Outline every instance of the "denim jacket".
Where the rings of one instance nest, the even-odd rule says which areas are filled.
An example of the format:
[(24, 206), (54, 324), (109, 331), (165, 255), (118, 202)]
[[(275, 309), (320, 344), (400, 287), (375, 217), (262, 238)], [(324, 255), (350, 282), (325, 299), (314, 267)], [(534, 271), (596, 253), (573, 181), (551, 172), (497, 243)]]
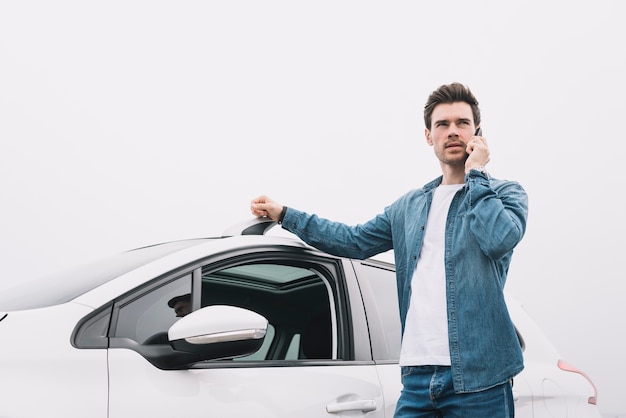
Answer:
[[(513, 251), (524, 235), (527, 220), (528, 204), (526, 192), (518, 183), (490, 178), (474, 169), (465, 178), (465, 184), (454, 196), (447, 216), (445, 239), (445, 265), (449, 340), (454, 388), (457, 393), (480, 391), (506, 382), (523, 370), (523, 356), (517, 335), (506, 306), (503, 291)], [(316, 248), (334, 255), (358, 259), (364, 259), (389, 250), (394, 249), (400, 316), (403, 331), (410, 299), (412, 275), (422, 246), (427, 218), (434, 190), (443, 181), (441, 176), (420, 189), (412, 190), (387, 207), (383, 212), (364, 224), (353, 226), (331, 221), (290, 208), (284, 214), (282, 226)]]

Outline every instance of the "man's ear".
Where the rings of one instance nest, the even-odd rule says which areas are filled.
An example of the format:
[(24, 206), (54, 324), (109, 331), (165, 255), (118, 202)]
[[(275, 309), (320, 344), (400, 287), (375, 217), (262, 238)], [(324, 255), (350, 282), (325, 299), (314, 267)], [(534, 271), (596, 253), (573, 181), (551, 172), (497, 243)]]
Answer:
[(425, 128), (425, 134), (426, 140), (428, 144), (428, 145), (432, 146), (433, 144), (431, 137), (431, 135), (429, 129)]

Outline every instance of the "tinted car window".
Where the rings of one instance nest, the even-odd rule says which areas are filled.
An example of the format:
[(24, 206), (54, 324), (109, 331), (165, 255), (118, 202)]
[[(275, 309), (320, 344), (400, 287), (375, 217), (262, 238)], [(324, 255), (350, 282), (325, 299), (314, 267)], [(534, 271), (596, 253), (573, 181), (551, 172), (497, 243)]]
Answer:
[(270, 329), (260, 350), (252, 355), (236, 359), (236, 361), (260, 360), (330, 359), (335, 357), (334, 340), (334, 302), (328, 281), (322, 276), (306, 268), (272, 263), (257, 263), (232, 267), (212, 272), (210, 267), (205, 268), (202, 277), (202, 306), (225, 304), (245, 308), (261, 314), (268, 320)]
[(131, 349), (139, 353), (159, 368), (185, 368), (195, 364), (200, 368), (215, 362), (222, 364), (220, 359), (213, 360), (200, 354), (192, 357), (176, 352), (168, 341), (168, 329), (183, 316), (178, 308), (187, 303), (187, 313), (213, 305), (225, 305), (243, 308), (257, 313), (268, 319), (268, 329), (262, 345), (253, 354), (232, 358), (235, 362), (279, 360), (328, 360), (342, 358), (338, 355), (340, 344), (336, 306), (340, 290), (337, 281), (326, 268), (313, 263), (275, 261), (253, 262), (246, 256), (246, 261), (241, 263), (231, 260), (218, 266), (210, 264), (177, 277), (166, 277), (160, 282), (153, 282), (149, 286), (127, 294), (115, 303), (110, 335), (110, 347)]
[(115, 333), (115, 337), (127, 338), (142, 344), (168, 343), (167, 336), (167, 331), (180, 317), (184, 316), (185, 312), (176, 312), (175, 304), (170, 302), (191, 295), (191, 273), (159, 287), (141, 297), (121, 306), (119, 311)]
[(362, 288), (372, 339), (373, 353), (376, 360), (398, 360), (400, 355), (401, 337), (401, 332), (395, 271), (390, 267), (375, 263), (363, 261), (354, 266), (358, 269), (359, 280)]

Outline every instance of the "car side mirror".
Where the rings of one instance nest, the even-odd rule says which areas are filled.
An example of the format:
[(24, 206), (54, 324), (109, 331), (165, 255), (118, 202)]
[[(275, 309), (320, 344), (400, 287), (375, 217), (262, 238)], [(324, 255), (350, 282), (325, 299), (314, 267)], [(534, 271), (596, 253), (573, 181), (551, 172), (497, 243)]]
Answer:
[(207, 360), (238, 357), (253, 353), (261, 347), (267, 331), (268, 323), (267, 319), (255, 312), (242, 308), (223, 305), (212, 305), (195, 311), (182, 318), (170, 327), (168, 334), (169, 341), (175, 350), (194, 354), (200, 354)]

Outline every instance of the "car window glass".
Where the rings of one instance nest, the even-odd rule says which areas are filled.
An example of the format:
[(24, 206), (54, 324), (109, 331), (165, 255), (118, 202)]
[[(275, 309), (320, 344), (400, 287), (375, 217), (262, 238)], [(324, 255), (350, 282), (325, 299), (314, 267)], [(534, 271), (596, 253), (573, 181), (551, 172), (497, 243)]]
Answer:
[(301, 354), (300, 347), (301, 342), (300, 339), (300, 334), (295, 334), (290, 344), (285, 357), (286, 360), (291, 360), (300, 358)]
[(210, 266), (203, 269), (201, 306), (218, 305), (227, 305), (241, 307), (261, 314), (268, 320), (270, 329), (260, 350), (253, 354), (235, 359), (235, 361), (268, 360), (327, 359), (335, 358), (336, 346), (336, 322), (334, 318), (334, 303), (330, 285), (327, 278), (309, 268), (273, 263), (256, 263), (231, 267), (215, 271)]
[(390, 358), (399, 359), (401, 340), (401, 328), (399, 316), (397, 289), (395, 275), (393, 271), (372, 266), (362, 263), (363, 274), (360, 277), (368, 282), (372, 290), (371, 294), (375, 301), (376, 312), (368, 310), (368, 316), (378, 315), (382, 324), (382, 332), (385, 333), (384, 340), (387, 346)]
[[(326, 360), (339, 359), (352, 353), (346, 349), (351, 341), (338, 338), (340, 326), (337, 316), (337, 303), (339, 299), (340, 285), (329, 269), (330, 264), (319, 264), (298, 260), (292, 261), (257, 262), (209, 264), (176, 278), (164, 277), (163, 282), (155, 282), (115, 301), (109, 336), (109, 347), (132, 349), (139, 353), (154, 365), (163, 369), (209, 366), (213, 363), (220, 364), (225, 360), (237, 362)], [(258, 313), (268, 320), (267, 332), (259, 346), (252, 354), (212, 357), (229, 346), (217, 344), (194, 353), (179, 350), (169, 341), (168, 331), (175, 322), (190, 312), (215, 305), (223, 305), (241, 308)]]
[(189, 274), (161, 286), (120, 307), (115, 333), (116, 337), (128, 338), (143, 344), (167, 343), (167, 330), (182, 316), (180, 309), (177, 317), (176, 309), (180, 304), (173, 303), (179, 299), (183, 299), (191, 294), (191, 275)]

